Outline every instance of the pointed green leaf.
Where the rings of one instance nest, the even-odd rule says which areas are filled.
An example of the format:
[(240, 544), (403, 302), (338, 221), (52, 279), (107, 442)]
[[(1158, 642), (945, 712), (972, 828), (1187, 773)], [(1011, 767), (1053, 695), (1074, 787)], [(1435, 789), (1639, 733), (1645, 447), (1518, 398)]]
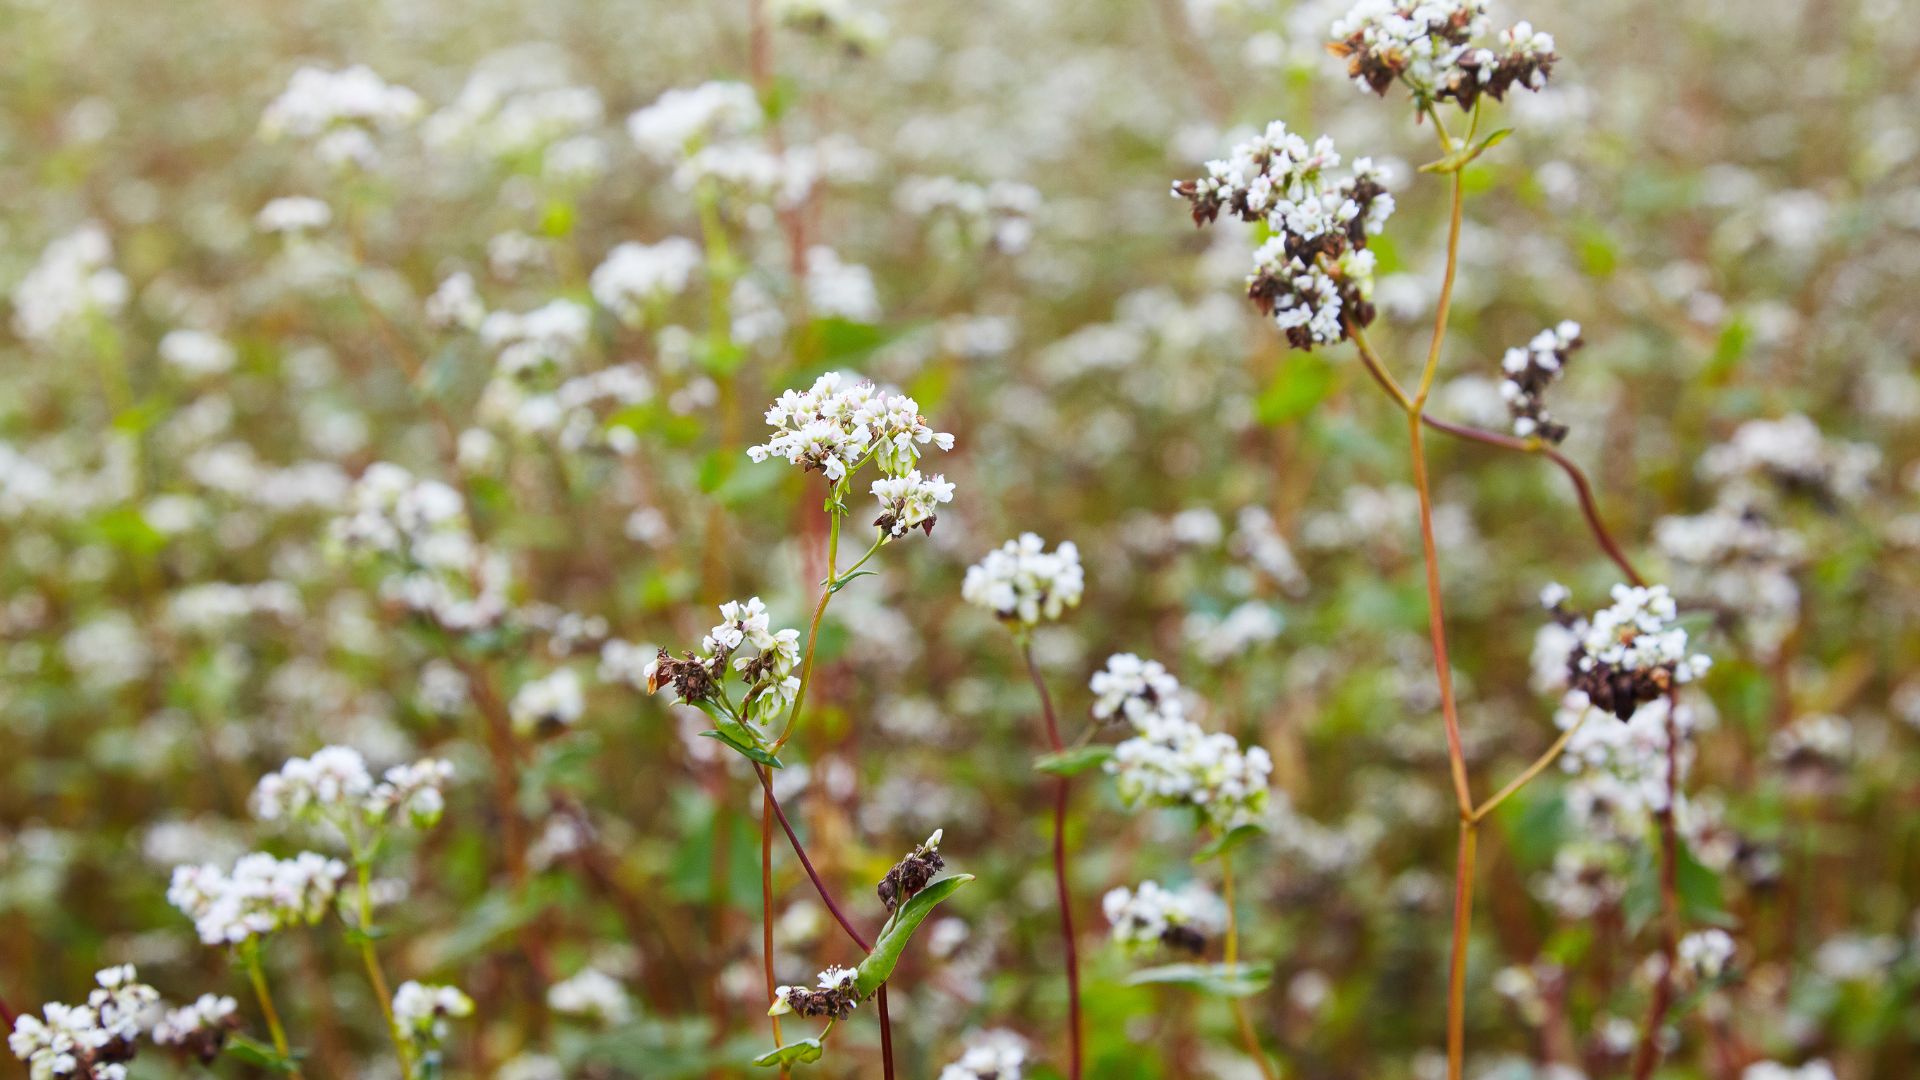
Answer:
[(299, 1070), (298, 1055), (281, 1055), (273, 1047), (238, 1033), (232, 1033), (222, 1048), (227, 1055), (248, 1064), (284, 1073), (293, 1073)]
[(855, 991), (862, 1000), (879, 988), (890, 976), (910, 938), (932, 909), (963, 885), (975, 879), (972, 874), (951, 874), (938, 877), (929, 882), (925, 888), (899, 907), (882, 928), (872, 950), (856, 969)]
[(1200, 849), (1193, 858), (1194, 863), (1205, 862), (1229, 853), (1254, 837), (1265, 834), (1266, 830), (1263, 826), (1255, 824), (1244, 824), (1235, 827), (1214, 839)]
[(1200, 991), (1222, 997), (1248, 997), (1259, 993), (1266, 988), (1272, 978), (1270, 965), (1181, 963), (1146, 969), (1136, 972), (1126, 980), (1128, 985), (1168, 984), (1189, 986)]
[(752, 1064), (762, 1067), (777, 1067), (795, 1064), (813, 1063), (820, 1060), (824, 1051), (823, 1044), (819, 1038), (811, 1038), (779, 1047), (754, 1059)]
[(1462, 146), (1442, 158), (1418, 167), (1421, 172), (1442, 174), (1458, 172), (1493, 146), (1504, 140), (1510, 134), (1512, 129), (1501, 129), (1492, 133), (1477, 143)]
[(702, 736), (711, 738), (724, 744), (751, 760), (771, 768), (779, 769), (784, 767), (782, 762), (774, 755), (759, 747), (742, 742), (735, 737), (722, 730), (709, 730), (698, 733)]
[(1113, 756), (1114, 748), (1108, 745), (1090, 745), (1068, 749), (1036, 758), (1033, 764), (1034, 770), (1064, 777), (1075, 775), (1100, 765)]
[(829, 593), (836, 594), (857, 578), (876, 574), (876, 572), (861, 570), (848, 575), (833, 582), (829, 586)]

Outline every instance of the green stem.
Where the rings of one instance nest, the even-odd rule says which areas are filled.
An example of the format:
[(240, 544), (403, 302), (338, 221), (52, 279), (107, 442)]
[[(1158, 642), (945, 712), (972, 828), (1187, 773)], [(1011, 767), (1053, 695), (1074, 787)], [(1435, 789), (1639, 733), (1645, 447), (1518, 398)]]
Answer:
[[(1222, 897), (1227, 913), (1227, 925), (1224, 943), (1224, 963), (1230, 969), (1237, 965), (1238, 951), (1237, 916), (1235, 908), (1234, 883), (1230, 852), (1223, 851), (1220, 856), (1222, 872)], [(1243, 998), (1235, 997), (1230, 999), (1243, 1045), (1256, 1063), (1266, 1080), (1277, 1080), (1245, 1009)]]
[(814, 664), (818, 634), (824, 614), (834, 592), (832, 582), (837, 576), (837, 553), (840, 530), (840, 513), (829, 510), (830, 527), (827, 559), (828, 563), (827, 583), (823, 587), (811, 621), (805, 653), (802, 662), (799, 685), (783, 731), (771, 749), (776, 753), (782, 748), (795, 732), (810, 681)]
[(370, 868), (365, 860), (356, 857), (358, 929), (357, 940), (363, 964), (398, 1056), (403, 1080), (410, 1080), (415, 1074), (413, 1046), (400, 1027), (392, 1009), (392, 995), (380, 963), (374, 943), (370, 886)]
[[(242, 961), (266, 1022), (274, 1048), (281, 1058), (292, 1061), (290, 1046), (283, 1025), (271, 996), (260, 959), (258, 941), (249, 941), (240, 948)], [(302, 1075), (297, 1066), (289, 1070), (289, 1075), (295, 1080), (302, 1080)]]

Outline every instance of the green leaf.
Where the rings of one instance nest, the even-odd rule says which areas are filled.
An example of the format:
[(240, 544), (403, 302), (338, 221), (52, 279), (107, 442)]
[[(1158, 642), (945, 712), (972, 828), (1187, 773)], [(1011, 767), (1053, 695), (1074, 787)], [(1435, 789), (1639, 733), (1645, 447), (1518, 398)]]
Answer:
[(770, 768), (779, 769), (784, 767), (780, 759), (762, 748), (742, 741), (721, 730), (709, 730), (698, 733), (702, 736), (715, 739), (751, 760)]
[(974, 880), (972, 874), (951, 874), (938, 877), (929, 882), (925, 888), (899, 907), (882, 928), (872, 950), (856, 969), (855, 992), (861, 1000), (873, 993), (889, 978), (911, 936), (935, 907), (963, 885)]
[(242, 1034), (232, 1033), (224, 1046), (224, 1052), (229, 1056), (248, 1064), (284, 1073), (293, 1073), (299, 1070), (298, 1054), (283, 1056), (271, 1046), (261, 1043)]
[(1290, 355), (1272, 381), (1258, 397), (1255, 404), (1255, 417), (1263, 424), (1276, 425), (1297, 420), (1307, 415), (1331, 393), (1336, 381), (1333, 364), (1311, 354), (1295, 353)]
[(1188, 986), (1216, 996), (1236, 998), (1253, 996), (1264, 990), (1272, 978), (1270, 965), (1181, 963), (1146, 969), (1136, 972), (1127, 979), (1127, 985), (1151, 985), (1164, 984)]
[(1100, 765), (1113, 756), (1114, 748), (1109, 745), (1087, 745), (1044, 755), (1035, 759), (1033, 765), (1034, 770), (1064, 777), (1073, 776)]
[(852, 573), (833, 582), (828, 586), (830, 594), (836, 594), (857, 578), (867, 576), (875, 575), (876, 571), (867, 571), (863, 570)]
[(1201, 848), (1192, 859), (1196, 863), (1205, 862), (1229, 853), (1254, 837), (1265, 834), (1266, 830), (1263, 826), (1255, 824), (1242, 824), (1235, 827), (1217, 837)]
[(823, 1042), (818, 1038), (811, 1038), (779, 1047), (755, 1058), (752, 1064), (762, 1067), (775, 1067), (796, 1064), (813, 1063), (820, 1060), (824, 1051)]

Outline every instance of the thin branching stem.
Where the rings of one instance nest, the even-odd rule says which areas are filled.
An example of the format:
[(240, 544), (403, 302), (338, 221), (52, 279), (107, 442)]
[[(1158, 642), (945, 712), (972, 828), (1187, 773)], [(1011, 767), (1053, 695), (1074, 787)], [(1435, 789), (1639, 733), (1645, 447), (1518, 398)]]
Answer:
[[(1238, 964), (1238, 926), (1235, 900), (1233, 871), (1230, 852), (1223, 851), (1220, 856), (1222, 871), (1222, 898), (1227, 914), (1227, 924), (1223, 948), (1224, 963), (1230, 970)], [(1238, 996), (1230, 999), (1242, 1042), (1248, 1054), (1255, 1061), (1266, 1080), (1277, 1080), (1277, 1076), (1270, 1064), (1247, 1014), (1244, 1000)]]
[(1507, 799), (1524, 787), (1556, 760), (1584, 723), (1589, 712), (1583, 710), (1572, 724), (1564, 731), (1548, 749), (1512, 781), (1474, 810), (1470, 817), (1474, 823), (1480, 822)]
[(1661, 1055), (1660, 1034), (1673, 1001), (1680, 918), (1677, 887), (1678, 839), (1674, 808), (1678, 795), (1677, 702), (1669, 695), (1666, 728), (1666, 803), (1656, 815), (1660, 842), (1661, 961), (1638, 1045), (1633, 1060), (1632, 1075), (1635, 1080), (1649, 1080), (1659, 1063)]
[[(260, 1006), (275, 1051), (283, 1060), (292, 1061), (290, 1044), (270, 991), (260, 958), (257, 940), (248, 943), (241, 948), (243, 965)], [(296, 1066), (288, 1070), (288, 1075), (294, 1080), (302, 1080), (302, 1074)], [(7, 1017), (8, 1027), (12, 1026), (12, 1017), (10, 1013)]]
[(367, 860), (356, 853), (357, 899), (358, 924), (356, 937), (363, 965), (399, 1059), (403, 1080), (410, 1080), (415, 1070), (413, 1049), (410, 1041), (400, 1027), (392, 1008), (392, 995), (378, 957), (373, 932), (370, 869)]
[(814, 665), (819, 630), (827, 607), (834, 593), (833, 582), (837, 576), (837, 555), (840, 530), (840, 514), (829, 509), (829, 532), (826, 582), (823, 586), (810, 623), (805, 652), (801, 662), (800, 681), (782, 733), (773, 744), (772, 750), (777, 753), (793, 735), (801, 716)]
[[(769, 1007), (777, 1000), (777, 978), (774, 964), (772, 871), (771, 866), (773, 798), (770, 786), (763, 791), (761, 823), (761, 888), (763, 908), (762, 935), (764, 976)], [(779, 1015), (770, 1015), (775, 1046), (785, 1045)], [(789, 1075), (789, 1071), (783, 1066), (781, 1071), (783, 1076)]]

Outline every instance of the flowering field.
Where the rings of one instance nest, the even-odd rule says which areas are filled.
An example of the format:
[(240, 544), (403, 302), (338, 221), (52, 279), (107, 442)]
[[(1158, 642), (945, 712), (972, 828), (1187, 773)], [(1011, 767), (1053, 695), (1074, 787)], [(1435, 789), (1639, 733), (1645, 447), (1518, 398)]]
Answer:
[(1920, 28), (1898, 0), (978, 0), (727, 0), (723, 3), (0, 0), (0, 538), (0, 1077), (665, 1077), (1889, 1080), (1920, 1075)]

